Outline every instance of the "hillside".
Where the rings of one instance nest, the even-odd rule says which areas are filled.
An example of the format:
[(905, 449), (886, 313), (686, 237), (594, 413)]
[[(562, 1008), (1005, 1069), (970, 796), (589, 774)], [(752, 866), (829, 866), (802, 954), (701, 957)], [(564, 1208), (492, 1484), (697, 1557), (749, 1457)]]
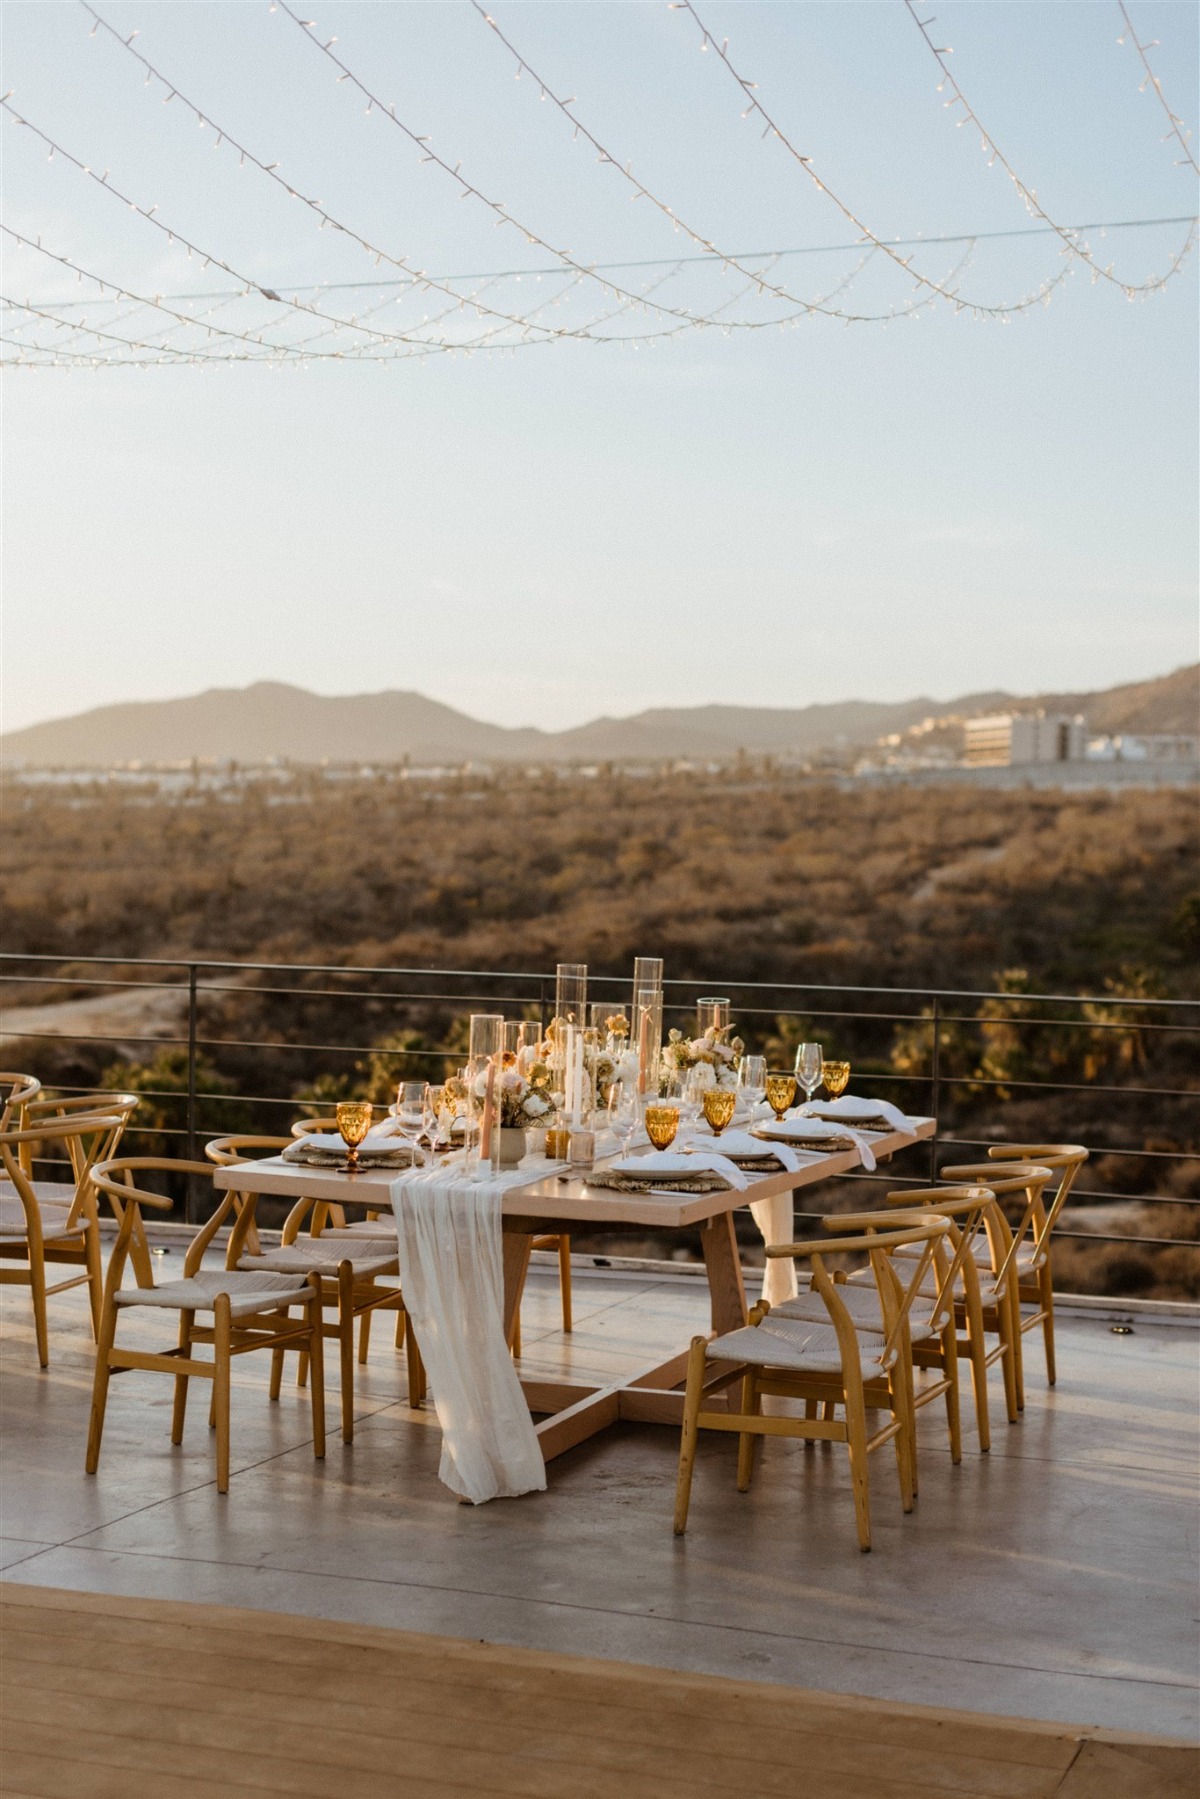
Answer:
[(1155, 680), (1097, 692), (1021, 697), (985, 691), (942, 703), (925, 697), (894, 703), (854, 700), (796, 708), (754, 708), (715, 705), (648, 710), (628, 718), (601, 717), (565, 732), (505, 728), (478, 720), (418, 693), (392, 691), (346, 696), (321, 696), (284, 683), (262, 682), (240, 689), (213, 689), (185, 698), (110, 705), (0, 735), (0, 756), (42, 767), (107, 767), (135, 762), (172, 763), (202, 760), (393, 763), (406, 757), (419, 764), (457, 764), (467, 761), (655, 761), (679, 757), (726, 758), (738, 751), (808, 755), (825, 750), (869, 745), (888, 732), (902, 732), (928, 716), (970, 716), (1005, 706), (1026, 710), (1039, 706), (1085, 713), (1094, 729), (1106, 731), (1193, 731), (1197, 729), (1197, 667), (1189, 667)]

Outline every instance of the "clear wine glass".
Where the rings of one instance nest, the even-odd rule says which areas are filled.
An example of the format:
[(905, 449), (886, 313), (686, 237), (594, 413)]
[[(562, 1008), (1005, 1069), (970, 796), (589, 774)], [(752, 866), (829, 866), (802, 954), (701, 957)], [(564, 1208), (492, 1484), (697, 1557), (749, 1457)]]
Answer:
[(698, 1068), (692, 1068), (687, 1074), (683, 1084), (681, 1109), (682, 1113), (682, 1121), (690, 1131), (696, 1127), (703, 1109), (706, 1081)]
[(823, 1056), (821, 1044), (814, 1042), (805, 1042), (799, 1046), (796, 1057), (795, 1072), (798, 1083), (804, 1090), (806, 1102), (811, 1102), (813, 1094), (821, 1083)]
[(762, 1101), (765, 1095), (766, 1073), (766, 1062), (764, 1057), (743, 1055), (739, 1069), (738, 1086), (741, 1099), (750, 1110)]
[(446, 1092), (445, 1086), (441, 1084), (426, 1083), (424, 1090), (422, 1121), (422, 1134), (428, 1143), (435, 1149), (442, 1147), (442, 1115)]
[(614, 1081), (611, 1086), (608, 1108), (608, 1122), (620, 1145), (622, 1155), (628, 1155), (640, 1121), (639, 1095), (633, 1082)]
[(420, 1146), (420, 1139), (425, 1129), (426, 1117), (426, 1098), (427, 1082), (401, 1082), (398, 1089), (396, 1114), (398, 1130), (401, 1140), (409, 1146), (412, 1166), (416, 1167), (425, 1161)]

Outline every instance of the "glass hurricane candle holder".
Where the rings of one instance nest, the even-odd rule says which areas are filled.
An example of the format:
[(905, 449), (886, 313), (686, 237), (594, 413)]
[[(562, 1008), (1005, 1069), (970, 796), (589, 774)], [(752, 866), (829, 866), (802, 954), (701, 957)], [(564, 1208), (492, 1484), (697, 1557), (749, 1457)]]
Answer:
[(503, 1065), (505, 1020), (502, 1015), (479, 1014), (470, 1016), (468, 1076), (470, 1104), (468, 1123), (471, 1128), (471, 1140), (468, 1144), (468, 1160), (470, 1160), (477, 1140), (479, 1166), (499, 1167), (500, 1137), (500, 1102), (499, 1083)]
[(658, 1090), (663, 1021), (663, 963), (661, 958), (638, 957), (634, 965), (632, 1008), (630, 1018), (630, 1040), (638, 1055), (638, 1091), (652, 1097)]
[(708, 1029), (725, 1030), (730, 1026), (731, 1002), (729, 998), (717, 997), (698, 998), (697, 1005), (697, 1035), (703, 1037)]

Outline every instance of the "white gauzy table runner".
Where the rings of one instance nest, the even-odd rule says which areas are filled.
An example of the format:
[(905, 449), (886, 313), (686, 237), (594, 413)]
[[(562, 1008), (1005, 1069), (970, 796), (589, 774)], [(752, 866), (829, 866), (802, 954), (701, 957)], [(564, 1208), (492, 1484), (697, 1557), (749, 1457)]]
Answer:
[(529, 1183), (529, 1173), (518, 1172), (472, 1180), (460, 1164), (408, 1173), (391, 1182), (390, 1192), (398, 1229), (400, 1273), (405, 1306), (412, 1318), (444, 1439), (439, 1476), (452, 1491), (476, 1504), (498, 1497), (513, 1496), (546, 1488), (545, 1462), (505, 1338), (501, 1200), (506, 1189)]

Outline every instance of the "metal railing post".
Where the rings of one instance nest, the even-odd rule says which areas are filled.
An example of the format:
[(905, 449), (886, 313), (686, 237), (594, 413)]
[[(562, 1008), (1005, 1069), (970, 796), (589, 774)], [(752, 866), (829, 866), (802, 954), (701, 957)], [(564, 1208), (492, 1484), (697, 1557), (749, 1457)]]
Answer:
[(930, 1154), (929, 1177), (931, 1184), (936, 1180), (940, 1101), (940, 996), (935, 994), (933, 1003), (932, 1022), (931, 1093), (931, 1111), (936, 1128), (930, 1141)]
[[(187, 1140), (187, 1159), (194, 1162), (197, 1152), (196, 1136), (197, 1083), (197, 966), (193, 963), (188, 965), (188, 1015), (187, 1104), (186, 1122)], [(196, 1222), (193, 1178), (189, 1175), (186, 1186), (185, 1216), (189, 1224)]]

